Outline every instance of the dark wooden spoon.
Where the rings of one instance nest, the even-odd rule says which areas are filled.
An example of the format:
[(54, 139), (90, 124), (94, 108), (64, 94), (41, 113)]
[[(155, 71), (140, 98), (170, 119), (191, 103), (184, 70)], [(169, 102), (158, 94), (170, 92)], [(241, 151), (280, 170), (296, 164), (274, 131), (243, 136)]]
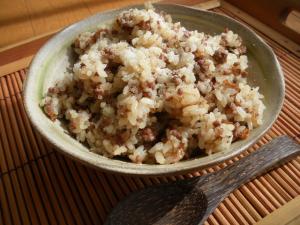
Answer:
[(273, 168), (279, 164), (285, 162), (292, 157), (300, 153), (300, 149), (299, 145), (286, 135), (275, 139), (249, 155), (219, 171), (199, 177), (178, 181), (172, 183), (149, 187), (131, 194), (117, 205), (107, 219), (105, 225), (187, 225), (192, 225), (203, 224), (209, 216), (226, 196), (241, 185), (259, 175)]

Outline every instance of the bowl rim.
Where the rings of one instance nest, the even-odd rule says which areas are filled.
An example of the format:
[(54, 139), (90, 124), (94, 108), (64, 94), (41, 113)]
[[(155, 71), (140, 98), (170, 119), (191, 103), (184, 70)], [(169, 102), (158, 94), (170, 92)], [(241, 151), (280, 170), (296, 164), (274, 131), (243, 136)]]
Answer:
[(36, 110), (35, 106), (30, 102), (31, 90), (30, 86), (34, 85), (35, 78), (38, 77), (36, 71), (40, 66), (41, 63), (39, 59), (47, 50), (52, 44), (66, 33), (74, 31), (77, 25), (84, 24), (102, 14), (106, 14), (136, 7), (140, 7), (143, 5), (139, 4), (112, 10), (104, 11), (88, 17), (65, 28), (54, 36), (43, 45), (35, 56), (30, 65), (23, 87), (23, 94), (25, 110), (34, 128), (53, 145), (56, 147), (55, 149), (64, 154), (82, 163), (102, 170), (106, 172), (125, 175), (150, 176), (160, 176), (167, 175), (182, 174), (194, 171), (220, 163), (239, 154), (247, 149), (251, 146), (270, 129), (277, 118), (283, 105), (285, 89), (284, 77), (279, 63), (271, 47), (266, 44), (264, 40), (248, 27), (236, 20), (225, 15), (188, 6), (184, 6), (176, 4), (153, 4), (156, 6), (168, 7), (169, 6), (177, 8), (179, 10), (183, 8), (186, 9), (191, 10), (195, 13), (199, 12), (223, 18), (231, 23), (235, 23), (239, 27), (241, 27), (258, 39), (271, 56), (274, 63), (274, 67), (279, 75), (280, 91), (280, 98), (277, 103), (276, 109), (271, 120), (258, 135), (254, 137), (242, 146), (234, 151), (226, 152), (222, 155), (204, 164), (197, 164), (198, 158), (178, 162), (174, 164), (159, 165), (137, 164), (130, 162), (122, 162), (118, 160), (110, 159), (105, 157), (94, 159), (88, 156), (91, 152), (87, 152), (75, 151), (65, 148), (63, 144), (50, 135), (40, 126), (38, 121), (34, 119), (33, 111)]

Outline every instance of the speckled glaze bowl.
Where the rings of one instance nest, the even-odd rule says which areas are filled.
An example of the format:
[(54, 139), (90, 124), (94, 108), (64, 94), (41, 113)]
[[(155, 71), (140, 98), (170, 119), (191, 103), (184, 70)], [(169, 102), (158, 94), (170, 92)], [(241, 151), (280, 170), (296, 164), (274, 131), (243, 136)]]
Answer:
[[(68, 67), (74, 63), (74, 59), (71, 44), (79, 33), (90, 30), (95, 30), (99, 24), (111, 21), (118, 13), (129, 8), (126, 8), (100, 13), (74, 24), (68, 27), (56, 35), (43, 46), (36, 55), (30, 66), (24, 88), (24, 97), (25, 107), (29, 118), (36, 129), (61, 152), (85, 164), (90, 165), (105, 171), (129, 175), (150, 175), (154, 176), (176, 174), (189, 172), (221, 162), (240, 153), (256, 142), (271, 126), (276, 119), (282, 106), (284, 97), (284, 81), (282, 72), (279, 64), (271, 48), (258, 36), (248, 28), (231, 18), (212, 12), (176, 5), (157, 4), (155, 7), (172, 15), (174, 21), (180, 21), (183, 25), (189, 29), (195, 29), (212, 34), (220, 33), (227, 27), (240, 35), (248, 49), (249, 69), (250, 75), (248, 79), (250, 84), (260, 87), (260, 91), (265, 97), (264, 102), (266, 106), (263, 125), (250, 132), (250, 136), (245, 140), (234, 143), (229, 150), (211, 155), (187, 160), (168, 165), (151, 165), (143, 164), (141, 165), (107, 158), (89, 151), (86, 147), (67, 134), (57, 123), (53, 123), (43, 112), (39, 105), (43, 95), (47, 90), (56, 80), (61, 78)], [(144, 6), (139, 5), (134, 7), (141, 8)]]

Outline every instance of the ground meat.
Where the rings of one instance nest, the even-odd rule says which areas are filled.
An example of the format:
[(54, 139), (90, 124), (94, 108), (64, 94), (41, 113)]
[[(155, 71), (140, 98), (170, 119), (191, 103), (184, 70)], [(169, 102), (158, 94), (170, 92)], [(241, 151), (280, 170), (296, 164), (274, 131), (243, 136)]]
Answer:
[(184, 47), (184, 51), (187, 52), (191, 52), (191, 48), (189, 47)]
[(111, 32), (112, 35), (116, 35), (120, 32), (114, 29), (112, 29)]
[(247, 50), (246, 46), (242, 45), (241, 46), (237, 48), (238, 53), (241, 55), (245, 54), (247, 51)]
[(129, 111), (127, 107), (122, 105), (118, 107), (118, 113), (120, 117), (126, 117)]
[(238, 123), (236, 123), (234, 124), (235, 128), (233, 132), (233, 139), (236, 140), (240, 139), (242, 140), (246, 139), (249, 135), (249, 129), (247, 127), (243, 127), (245, 128), (241, 130), (240, 128), (241, 128), (240, 124)]
[(241, 70), (240, 65), (239, 63), (234, 63), (231, 69), (233, 74), (236, 75), (236, 76), (241, 74)]
[(147, 92), (143, 92), (143, 97), (145, 97), (149, 98), (153, 95), (151, 93)]
[(141, 29), (144, 30), (146, 30), (150, 31), (151, 29), (151, 27), (150, 20), (146, 21), (142, 21), (136, 25)]
[(199, 59), (203, 59), (203, 58), (205, 54), (205, 53), (199, 50), (198, 50), (193, 53), (195, 56), (195, 60), (198, 61)]
[(224, 109), (225, 113), (227, 114), (231, 114), (236, 112), (236, 105), (234, 103), (230, 103), (229, 105), (228, 103)]
[(220, 44), (222, 47), (226, 47), (228, 44), (226, 39), (225, 36), (221, 36)]
[(89, 45), (93, 44), (100, 38), (101, 34), (105, 34), (109, 32), (108, 29), (99, 29), (101, 30), (97, 30), (90, 39), (90, 43)]
[(250, 129), (246, 128), (240, 133), (239, 138), (243, 140), (247, 138), (249, 135), (249, 130)]
[(152, 89), (156, 88), (155, 87), (155, 83), (153, 82), (152, 82), (147, 81), (146, 83), (146, 87)]
[(45, 104), (44, 109), (45, 112), (53, 122), (54, 121), (57, 119), (57, 116), (54, 112), (51, 105), (51, 100), (49, 103)]
[(109, 61), (105, 69), (105, 71), (109, 71), (113, 74), (116, 74), (118, 71), (119, 67), (121, 64), (114, 62), (110, 60)]
[(56, 87), (50, 87), (48, 90), (48, 94), (52, 94), (50, 95), (55, 94), (59, 94), (60, 90), (59, 88), (55, 86)]
[(223, 83), (226, 87), (234, 89), (239, 92), (240, 90), (237, 84), (229, 81), (228, 80), (224, 80)]
[(126, 143), (126, 142), (130, 137), (131, 133), (130, 130), (124, 129), (125, 130), (118, 131), (116, 137), (116, 143), (120, 145)]
[(107, 48), (104, 48), (103, 51), (103, 57), (110, 59), (114, 59), (115, 57), (111, 49)]
[(220, 64), (221, 64), (225, 63), (227, 58), (227, 54), (225, 50), (221, 49), (219, 49), (216, 51), (215, 52), (213, 56), (213, 60), (214, 59), (217, 65)]
[(96, 86), (96, 88), (94, 90), (94, 94), (95, 98), (100, 100), (103, 99), (104, 94), (104, 90), (100, 87), (102, 86)]
[(209, 65), (205, 60), (201, 59), (200, 58), (197, 62), (198, 66), (199, 64), (200, 70), (202, 73), (206, 73), (209, 69)]
[(178, 139), (181, 139), (182, 137), (181, 133), (176, 129), (173, 129), (169, 131), (170, 135), (174, 136)]
[(144, 128), (141, 132), (141, 136), (143, 140), (143, 141), (147, 142), (151, 142), (155, 140), (155, 133), (152, 128), (148, 127), (146, 128)]
[(177, 93), (178, 95), (182, 95), (183, 94), (183, 90), (180, 88), (178, 88)]
[(248, 76), (248, 72), (246, 71), (242, 71), (241, 74), (242, 77), (244, 77)]
[(177, 87), (181, 82), (182, 84), (182, 82), (181, 78), (177, 75), (176, 75), (172, 77), (171, 80)]
[(216, 138), (221, 138), (223, 133), (223, 129), (220, 127), (216, 127), (214, 131), (215, 131), (215, 134)]
[(213, 122), (214, 127), (217, 127), (221, 125), (221, 123), (217, 120)]
[(103, 116), (102, 116), (100, 120), (100, 127), (105, 127), (109, 125), (113, 122), (111, 118)]
[(116, 19), (116, 23), (125, 31), (129, 33), (131, 33), (133, 29), (134, 24), (133, 23), (133, 19), (131, 15), (127, 14), (126, 16), (126, 14), (124, 15), (123, 16)]
[(166, 55), (164, 54), (160, 54), (159, 59), (160, 59), (166, 63), (167, 64), (169, 64), (170, 63)]
[(184, 32), (184, 37), (189, 38), (191, 36), (191, 32), (187, 30), (185, 31)]

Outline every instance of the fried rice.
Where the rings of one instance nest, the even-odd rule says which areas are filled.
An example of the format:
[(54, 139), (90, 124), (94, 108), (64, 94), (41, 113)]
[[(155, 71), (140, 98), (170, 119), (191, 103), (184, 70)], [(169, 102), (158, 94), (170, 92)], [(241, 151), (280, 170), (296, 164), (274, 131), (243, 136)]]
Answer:
[(164, 164), (174, 163), (203, 153), (208, 154), (228, 150), (233, 142), (247, 138), (251, 130), (262, 124), (265, 107), (258, 87), (251, 87), (247, 82), (248, 74), (247, 70), (248, 64), (245, 47), (240, 36), (227, 29), (223, 33), (213, 36), (195, 30), (190, 32), (178, 22), (172, 22), (171, 16), (163, 12), (159, 12), (150, 5), (144, 9), (130, 9), (119, 14), (111, 24), (104, 25), (96, 31), (81, 33), (74, 42), (73, 48), (79, 58), (72, 68), (72, 74), (57, 82), (54, 86), (49, 88), (41, 103), (41, 107), (50, 119), (60, 121), (72, 136), (85, 145), (93, 152), (112, 158), (118, 156), (130, 160), (135, 163)]

